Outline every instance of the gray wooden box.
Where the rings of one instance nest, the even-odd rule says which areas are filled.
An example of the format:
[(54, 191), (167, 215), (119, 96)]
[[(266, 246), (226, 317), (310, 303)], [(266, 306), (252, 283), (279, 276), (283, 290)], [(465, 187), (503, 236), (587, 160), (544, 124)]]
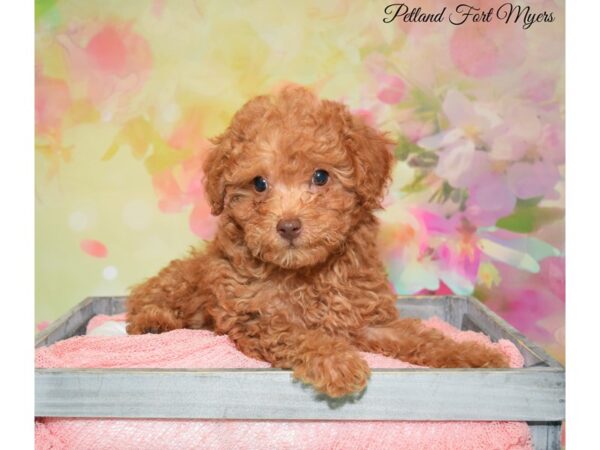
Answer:
[[(397, 303), (403, 317), (427, 318), (438, 316), (460, 329), (482, 331), (494, 340), (507, 339), (513, 342), (525, 357), (525, 368), (519, 369), (374, 369), (368, 387), (360, 399), (352, 401), (334, 400), (317, 394), (310, 388), (293, 381), (289, 370), (271, 369), (35, 369), (35, 415), (39, 417), (186, 418), (227, 419), (348, 420), (424, 420), (525, 421), (529, 424), (535, 449), (560, 449), (560, 426), (565, 414), (565, 371), (559, 363), (474, 298), (455, 296), (429, 296), (425, 297), (400, 297)], [(85, 300), (36, 336), (36, 348), (73, 336), (84, 334), (88, 320), (96, 314), (115, 314), (123, 312), (125, 297), (92, 297)]]

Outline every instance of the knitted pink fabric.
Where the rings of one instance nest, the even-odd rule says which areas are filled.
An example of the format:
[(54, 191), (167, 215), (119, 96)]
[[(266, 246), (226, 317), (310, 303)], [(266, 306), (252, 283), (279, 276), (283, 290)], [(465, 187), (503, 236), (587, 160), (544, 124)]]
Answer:
[[(520, 422), (470, 422), (296, 421), (99, 419), (53, 418), (37, 418), (35, 427), (36, 449), (266, 449), (432, 449), (531, 449), (528, 425)], [(83, 336), (71, 338), (36, 351), (36, 368), (113, 368), (126, 367), (149, 368), (260, 368), (269, 367), (268, 363), (249, 358), (238, 351), (228, 337), (201, 330), (177, 330), (159, 335), (121, 336)], [(479, 333), (459, 331), (435, 317), (427, 321), (427, 325), (436, 328), (458, 340), (474, 340), (496, 347), (508, 356), (512, 367), (523, 367), (523, 358), (511, 342), (502, 340), (492, 344), (487, 337)], [(416, 367), (407, 363), (377, 354), (361, 353), (372, 368), (397, 368)], [(88, 332), (108, 320), (125, 320), (124, 315), (112, 316), (97, 316), (88, 323)]]

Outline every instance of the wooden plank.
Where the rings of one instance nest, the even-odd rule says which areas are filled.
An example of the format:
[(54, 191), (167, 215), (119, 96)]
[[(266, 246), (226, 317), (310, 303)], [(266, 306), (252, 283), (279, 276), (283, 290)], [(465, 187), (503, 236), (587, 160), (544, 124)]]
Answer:
[(497, 315), (474, 298), (469, 298), (466, 304), (467, 308), (465, 316), (463, 320), (463, 329), (472, 329), (476, 331), (481, 331), (495, 340), (506, 339), (512, 341), (524, 357), (526, 367), (543, 366), (547, 367), (562, 368), (562, 365), (549, 355), (541, 348), (530, 341), (513, 327)]
[(94, 314), (94, 305), (99, 302), (98, 297), (89, 297), (71, 309), (41, 332), (36, 335), (35, 343), (35, 347), (46, 346), (63, 339), (74, 336), (84, 334), (87, 323)]
[(435, 369), (374, 370), (367, 389), (360, 399), (341, 401), (318, 395), (309, 387), (292, 381), (290, 372), (276, 369), (198, 370), (119, 369), (105, 370), (90, 369), (70, 370), (37, 369), (35, 379), (36, 386), (35, 416), (163, 418), (367, 420), (480, 420), (559, 421), (564, 418), (564, 374), (557, 369), (541, 368), (537, 369), (487, 369), (483, 370)]
[(399, 296), (396, 304), (402, 318), (403, 317), (413, 317), (421, 319), (427, 319), (431, 317), (436, 316), (444, 320), (449, 321), (450, 317), (449, 316), (450, 307), (446, 297), (441, 297), (433, 299), (429, 297)]
[(104, 314), (111, 315), (121, 313), (125, 311), (125, 301), (126, 297), (122, 296), (114, 297), (89, 297), (84, 300), (71, 309), (54, 322), (47, 328), (36, 335), (35, 342), (35, 347), (45, 346), (50, 345), (60, 340), (79, 335), (85, 334), (86, 327), (89, 320), (94, 316), (100, 314)]
[(125, 312), (125, 302), (127, 297), (123, 296), (115, 296), (113, 297), (96, 297), (97, 300), (94, 304), (94, 313), (97, 314), (113, 315)]
[(466, 305), (467, 299), (464, 297), (447, 297), (447, 302), (449, 310), (447, 322), (459, 329), (462, 329), (463, 318), (466, 312)]
[(528, 422), (532, 441), (533, 450), (561, 450), (561, 422)]
[(112, 314), (117, 314), (124, 313), (126, 310), (126, 304), (125, 306), (126, 297), (113, 297), (112, 299), (111, 297), (111, 302)]
[(93, 308), (94, 315), (98, 315), (102, 314), (107, 315), (112, 315), (114, 310), (112, 302), (113, 298), (111, 297), (97, 297), (94, 303)]

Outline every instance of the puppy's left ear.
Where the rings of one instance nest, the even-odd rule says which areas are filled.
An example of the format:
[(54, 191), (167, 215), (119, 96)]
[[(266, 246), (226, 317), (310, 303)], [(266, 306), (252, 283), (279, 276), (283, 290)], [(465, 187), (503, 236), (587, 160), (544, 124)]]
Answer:
[(393, 141), (384, 134), (366, 124), (361, 118), (347, 113), (345, 131), (345, 144), (353, 160), (356, 182), (356, 190), (360, 197), (364, 206), (369, 209), (381, 208), (381, 203), (383, 199), (387, 185), (390, 180), (394, 161), (392, 150)]
[(225, 195), (225, 185), (224, 174), (227, 162), (227, 156), (230, 152), (232, 146), (229, 128), (226, 132), (212, 140), (213, 146), (203, 163), (204, 181), (204, 188), (211, 207), (211, 213), (216, 216), (220, 214), (224, 209)]

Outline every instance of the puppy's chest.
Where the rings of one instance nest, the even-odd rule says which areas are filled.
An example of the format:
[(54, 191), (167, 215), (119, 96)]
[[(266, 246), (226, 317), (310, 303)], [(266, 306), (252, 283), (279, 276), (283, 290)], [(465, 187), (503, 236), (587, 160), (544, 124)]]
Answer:
[(330, 295), (317, 298), (312, 298), (304, 303), (304, 310), (301, 317), (309, 328), (320, 328), (332, 334), (336, 334), (344, 329), (353, 328), (360, 326), (361, 320), (361, 316), (360, 311), (353, 307), (349, 299), (341, 296)]
[(282, 286), (280, 298), (286, 299), (278, 307), (287, 308), (294, 313), (296, 319), (302, 322), (309, 328), (318, 328), (335, 335), (339, 330), (359, 326), (361, 322), (361, 312), (353, 304), (349, 297), (339, 290), (309, 284), (297, 286)]
[(245, 309), (252, 314), (256, 314), (264, 320), (269, 321), (271, 317), (282, 314), (290, 318), (293, 322), (302, 323), (309, 328), (318, 328), (331, 334), (336, 334), (344, 330), (361, 326), (362, 320), (361, 308), (351, 300), (351, 296), (341, 287), (328, 284), (311, 283), (294, 280), (279, 280), (241, 285), (230, 294), (237, 305), (241, 306), (240, 302), (246, 305)]

